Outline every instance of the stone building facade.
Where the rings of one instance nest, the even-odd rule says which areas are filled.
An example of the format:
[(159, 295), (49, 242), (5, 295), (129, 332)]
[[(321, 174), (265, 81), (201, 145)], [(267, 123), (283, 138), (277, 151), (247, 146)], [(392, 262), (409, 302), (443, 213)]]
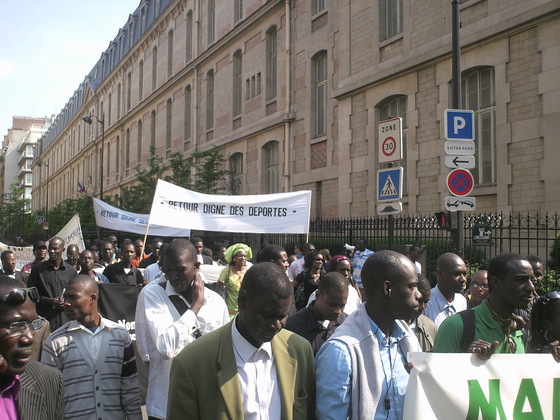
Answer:
[[(39, 144), (39, 161), (49, 161), (50, 173), (34, 177), (43, 180), (37, 192), (50, 183), (50, 206), (77, 194), (76, 183), (81, 182), (90, 194), (99, 195), (102, 164), (104, 194), (118, 194), (121, 188), (135, 182), (135, 167), (145, 168), (151, 145), (166, 160), (177, 150), (187, 157), (194, 151), (220, 147), (233, 174), (225, 181), (230, 194), (260, 194), (307, 189), (312, 191), (312, 217), (359, 217), (376, 215), (377, 123), (389, 117), (402, 117), (404, 129), (404, 213), (430, 213), (442, 210), (448, 171), (444, 162), (444, 110), (451, 107), (451, 1), (435, 0), (412, 2), (404, 0), (149, 0), (143, 0), (67, 104)], [(511, 1), (469, 0), (460, 5), (461, 34), (462, 107), (475, 111), (476, 139), (475, 197), (478, 211), (557, 211), (560, 207), (559, 135), (560, 107), (560, 4), (555, 0)], [(104, 129), (104, 162), (100, 162), (102, 125)], [(33, 195), (33, 210), (46, 206)], [(81, 119), (89, 114), (97, 117), (90, 126)], [(34, 167), (37, 172), (46, 171), (44, 165)]]

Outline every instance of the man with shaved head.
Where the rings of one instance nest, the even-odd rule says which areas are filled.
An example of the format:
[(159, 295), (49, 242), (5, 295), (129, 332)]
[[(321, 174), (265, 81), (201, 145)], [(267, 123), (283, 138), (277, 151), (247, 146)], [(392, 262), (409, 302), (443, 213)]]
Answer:
[(141, 420), (140, 400), (137, 381), (135, 356), (130, 335), (126, 329), (118, 324), (102, 317), (97, 310), (99, 294), (97, 282), (88, 275), (80, 274), (69, 282), (63, 296), (63, 305), (70, 321), (54, 332), (47, 340), (43, 349), (42, 362), (61, 371), (64, 380), (65, 418), (124, 418)]
[(437, 285), (432, 290), (432, 294), (431, 299), (426, 308), (424, 315), (431, 319), (438, 327), (442, 323), (444, 319), (454, 314), (467, 309), (467, 300), (461, 293), (466, 284), (467, 269), (465, 263), (462, 258), (453, 253), (444, 253), (438, 258), (436, 268)]
[(366, 299), (364, 305), (350, 315), (322, 347), (316, 357), (317, 393), (317, 418), (334, 420), (355, 419), (402, 418), (406, 391), (411, 364), (407, 362), (407, 352), (420, 350), (420, 346), (414, 334), (403, 320), (412, 318), (422, 296), (417, 289), (418, 282), (416, 270), (411, 260), (404, 255), (390, 250), (382, 250), (371, 255), (364, 264), (361, 274)]

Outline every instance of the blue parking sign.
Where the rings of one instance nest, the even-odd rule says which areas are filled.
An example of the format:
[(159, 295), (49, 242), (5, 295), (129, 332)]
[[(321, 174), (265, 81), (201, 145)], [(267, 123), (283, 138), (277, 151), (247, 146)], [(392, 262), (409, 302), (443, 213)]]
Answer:
[(445, 136), (446, 140), (463, 140), (474, 141), (474, 112), (471, 110), (457, 110), (447, 109), (444, 116)]
[(377, 200), (378, 202), (398, 200), (402, 198), (402, 180), (403, 170), (401, 166), (396, 168), (392, 168), (379, 170), (377, 176)]

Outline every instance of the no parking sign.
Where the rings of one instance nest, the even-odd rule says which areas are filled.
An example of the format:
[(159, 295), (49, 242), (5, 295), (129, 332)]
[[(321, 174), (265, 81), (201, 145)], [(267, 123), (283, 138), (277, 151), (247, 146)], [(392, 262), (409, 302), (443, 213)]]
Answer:
[(468, 170), (464, 169), (456, 169), (449, 172), (447, 179), (447, 186), (449, 190), (453, 195), (463, 197), (469, 195), (472, 191), (474, 187), (474, 179), (472, 175)]

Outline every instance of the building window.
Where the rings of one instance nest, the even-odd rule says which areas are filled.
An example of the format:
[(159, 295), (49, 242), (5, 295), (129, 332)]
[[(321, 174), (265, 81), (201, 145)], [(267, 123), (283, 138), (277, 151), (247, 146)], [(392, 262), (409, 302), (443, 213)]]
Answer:
[(471, 169), (476, 185), (490, 185), (495, 183), (495, 93), (495, 80), (493, 68), (487, 67), (468, 71), (463, 73), (461, 82), (462, 108), (469, 109), (474, 111), (475, 137), (475, 168)]
[(143, 98), (143, 88), (144, 68), (144, 63), (142, 59), (139, 63), (139, 77), (138, 84), (139, 98), (139, 102), (141, 102)]
[(208, 0), (208, 22), (207, 26), (208, 34), (207, 33), (208, 44), (210, 44), (214, 42), (215, 30), (215, 0)]
[(169, 156), (171, 152), (172, 142), (172, 100), (168, 98), (166, 105), (166, 157), (170, 157)]
[[(397, 165), (403, 167), (403, 194), (408, 193), (407, 168), (407, 157), (408, 143), (407, 139), (408, 135), (407, 114), (407, 97), (401, 95), (392, 97), (381, 103), (380, 107), (380, 115), (381, 121), (399, 117), (402, 118), (402, 142), (403, 158)], [(383, 168), (387, 168), (389, 165), (382, 165)]]
[(264, 168), (264, 193), (275, 193), (279, 192), (279, 146), (277, 141), (270, 141), (263, 148), (264, 160), (263, 158)]
[(117, 120), (120, 119), (121, 115), (121, 84), (119, 83), (117, 87)]
[(189, 141), (191, 137), (191, 120), (192, 116), (191, 87), (187, 86), (184, 92), (184, 132), (185, 149), (186, 151), (188, 139)]
[(151, 148), (155, 148), (156, 144), (156, 114), (155, 110), (151, 112), (150, 125), (150, 146)]
[(237, 50), (234, 54), (233, 59), (233, 116), (235, 117), (241, 114), (242, 106), (242, 89), (243, 85), (242, 74), (242, 55), (241, 50)]
[(120, 168), (120, 149), (121, 145), (120, 142), (120, 138), (118, 135), (116, 138), (116, 142), (115, 161), (116, 159), (115, 166), (115, 170), (117, 175), (119, 174)]
[(109, 126), (111, 125), (112, 103), (112, 93), (109, 93), (108, 96), (108, 121), (107, 125)]
[(168, 50), (167, 71), (167, 75), (169, 79), (172, 76), (173, 72), (173, 30), (170, 30), (168, 34)]
[(142, 34), (143, 34), (146, 28), (146, 8), (144, 7), (142, 7), (141, 12), (141, 30)]
[(266, 38), (266, 84), (267, 94), (266, 99), (269, 100), (276, 98), (277, 90), (277, 31), (275, 26), (268, 30)]
[(154, 46), (152, 52), (152, 91), (156, 89), (157, 77), (157, 46)]
[(129, 72), (127, 76), (127, 96), (126, 103), (127, 111), (129, 111), (131, 107), (131, 96), (132, 92), (131, 79), (131, 73)]
[(206, 88), (206, 129), (209, 130), (213, 128), (214, 116), (214, 74), (212, 69), (207, 73)]
[(134, 42), (135, 30), (136, 19), (135, 17), (131, 20), (129, 28), (129, 48), (131, 48)]
[(193, 52), (193, 14), (191, 10), (188, 10), (186, 17), (186, 62), (192, 60)]
[(326, 9), (327, 5), (327, 0), (312, 0), (312, 14), (316, 14)]
[(110, 178), (111, 164), (111, 143), (108, 143), (107, 148), (107, 163), (106, 168), (107, 166), (107, 171), (105, 175), (108, 178)]
[(232, 195), (239, 195), (243, 193), (243, 153), (234, 153), (229, 159), (229, 165), (231, 186), (230, 187)]
[(154, 19), (155, 21), (160, 12), (161, 4), (161, 0), (155, 0), (154, 15)]
[(234, 0), (234, 23), (236, 23), (240, 21), (243, 17), (243, 0)]
[(130, 130), (128, 129), (126, 130), (125, 147), (125, 154), (124, 158), (125, 162), (125, 170), (129, 171), (128, 170), (130, 167)]
[(313, 72), (313, 95), (312, 102), (314, 129), (314, 138), (326, 135), (326, 99), (327, 77), (327, 53), (323, 51), (317, 54), (312, 60)]
[(142, 161), (142, 152), (143, 132), (143, 125), (142, 120), (139, 120), (138, 123), (137, 144), (137, 164), (140, 165)]
[(383, 40), (388, 39), (402, 32), (403, 30), (403, 0), (380, 0), (380, 23), (381, 35), (380, 39)]

